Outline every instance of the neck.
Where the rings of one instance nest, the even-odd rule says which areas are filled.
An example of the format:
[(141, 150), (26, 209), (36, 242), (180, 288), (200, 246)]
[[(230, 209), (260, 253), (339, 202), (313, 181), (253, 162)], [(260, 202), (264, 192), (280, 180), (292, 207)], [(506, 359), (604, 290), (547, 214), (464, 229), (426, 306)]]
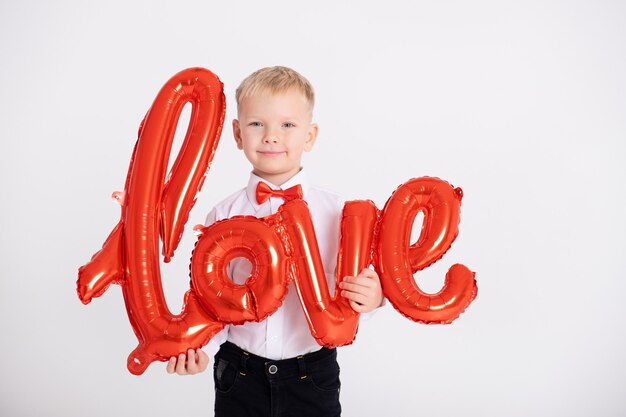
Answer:
[(283, 173), (279, 174), (275, 174), (260, 172), (254, 170), (251, 172), (264, 180), (264, 181), (272, 184), (279, 187), (290, 180), (300, 172), (303, 168), (299, 168), (297, 171), (293, 172)]

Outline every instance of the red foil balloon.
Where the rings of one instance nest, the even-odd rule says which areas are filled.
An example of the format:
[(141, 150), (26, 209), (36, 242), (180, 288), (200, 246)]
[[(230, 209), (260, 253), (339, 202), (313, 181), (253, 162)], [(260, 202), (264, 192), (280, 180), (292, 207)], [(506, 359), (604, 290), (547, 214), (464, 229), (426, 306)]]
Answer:
[(348, 300), (340, 295), (339, 284), (345, 276), (355, 276), (371, 263), (371, 245), (377, 218), (377, 209), (371, 201), (348, 201), (344, 207), (341, 224), (341, 237), (336, 276), (336, 286), (333, 298), (330, 294), (314, 229), (309, 210), (305, 202), (299, 199), (283, 204), (278, 212), (293, 249), (294, 275), (296, 288), (312, 334), (320, 345), (330, 347), (351, 344), (355, 338), (358, 326), (359, 314), (352, 309)]
[[(216, 333), (223, 328), (223, 324), (215, 321), (204, 311), (195, 295), (189, 291), (185, 296), (182, 312), (174, 316), (168, 309), (161, 285), (159, 258), (159, 236), (162, 237), (166, 262), (171, 257), (181, 237), (185, 222), (199, 192), (218, 143), (225, 114), (225, 102), (222, 84), (215, 74), (203, 68), (190, 68), (175, 75), (161, 89), (140, 127), (140, 135), (132, 156), (124, 192), (115, 194), (122, 206), (121, 219), (104, 244), (102, 250), (95, 254), (90, 262), (79, 269), (77, 288), (80, 299), (86, 304), (93, 298), (103, 294), (112, 282), (121, 285), (130, 322), (139, 341), (138, 347), (129, 355), (127, 366), (133, 374), (142, 374), (151, 362), (157, 360), (163, 361), (188, 349), (201, 347)], [(177, 122), (184, 105), (189, 102), (192, 106), (189, 127), (183, 144), (169, 176), (166, 181), (167, 165)]]
[[(416, 271), (425, 268), (441, 258), (450, 247), (458, 234), (462, 193), (460, 188), (453, 189), (448, 183), (437, 178), (423, 177), (410, 180), (399, 187), (388, 200), (383, 210), (375, 252), (376, 268), (379, 274), (384, 294), (398, 311), (412, 320), (425, 323), (450, 323), (460, 315), (477, 295), (477, 289), (474, 273), (461, 264), (453, 265), (448, 272), (442, 289), (437, 294), (428, 294), (421, 291), (415, 282), (413, 275)], [(420, 236), (417, 242), (411, 245), (410, 239), (412, 227), (416, 216), (421, 211), (425, 215)]]
[[(414, 283), (413, 274), (441, 258), (457, 236), (462, 192), (439, 179), (426, 177), (410, 180), (394, 191), (381, 215), (371, 201), (350, 201), (344, 206), (337, 263), (335, 295), (331, 298), (311, 217), (305, 202), (301, 200), (286, 202), (274, 215), (261, 219), (249, 216), (239, 216), (199, 229), (200, 235), (190, 263), (192, 289), (186, 293), (181, 314), (175, 315), (168, 310), (161, 284), (158, 247), (161, 239), (165, 263), (171, 258), (180, 240), (190, 211), (200, 190), (218, 143), (224, 119), (225, 105), (221, 81), (207, 69), (192, 68), (180, 72), (164, 85), (140, 126), (138, 140), (133, 151), (124, 191), (113, 195), (122, 206), (121, 219), (92, 260), (80, 268), (77, 288), (80, 299), (85, 304), (104, 293), (112, 282), (121, 285), (129, 319), (139, 342), (126, 363), (131, 373), (139, 375), (155, 360), (164, 361), (189, 349), (203, 346), (228, 323), (239, 324), (248, 321), (261, 321), (278, 309), (285, 297), (289, 280), (293, 279), (312, 334), (320, 344), (328, 347), (351, 344), (357, 332), (359, 316), (340, 293), (339, 285), (345, 276), (355, 276), (373, 261), (380, 276), (384, 294), (399, 311), (410, 319), (426, 323), (449, 323), (459, 316), (475, 297), (477, 290), (473, 272), (459, 264), (450, 267), (443, 288), (436, 294), (426, 294)], [(186, 138), (166, 180), (166, 171), (174, 134), (182, 108), (189, 101), (192, 110)], [(244, 285), (235, 285), (228, 276), (226, 269), (230, 261), (238, 257), (248, 258), (253, 270)], [(411, 245), (410, 237), (414, 219), (419, 211), (425, 214), (419, 241)]]
[[(192, 288), (199, 298), (203, 306), (213, 319), (226, 323), (240, 324), (246, 321), (261, 321), (278, 309), (286, 294), (289, 281), (289, 261), (280, 232), (281, 225), (277, 223), (277, 214), (260, 219), (252, 216), (239, 216), (218, 222), (208, 227), (199, 227), (200, 236), (193, 253), (191, 263)], [(252, 271), (244, 285), (235, 285), (226, 272), (229, 262), (238, 257), (243, 257), (249, 260), (252, 266)]]
[[(300, 199), (282, 204), (276, 214), (260, 219), (250, 216), (239, 216), (218, 222), (208, 227), (199, 227), (201, 235), (192, 255), (192, 287), (203, 306), (210, 314), (213, 319), (226, 323), (240, 324), (246, 321), (261, 321), (278, 309), (286, 294), (289, 279), (293, 279), (312, 334), (320, 344), (329, 347), (350, 344), (354, 340), (358, 326), (359, 314), (352, 309), (347, 299), (340, 296), (339, 284), (345, 276), (355, 276), (372, 261), (372, 241), (377, 220), (378, 211), (371, 201), (352, 201), (345, 204), (341, 224), (342, 237), (338, 257), (335, 296), (331, 297), (328, 287), (308, 205)], [(227, 274), (228, 263), (236, 257), (246, 257), (252, 265), (252, 270), (244, 285), (235, 285)]]

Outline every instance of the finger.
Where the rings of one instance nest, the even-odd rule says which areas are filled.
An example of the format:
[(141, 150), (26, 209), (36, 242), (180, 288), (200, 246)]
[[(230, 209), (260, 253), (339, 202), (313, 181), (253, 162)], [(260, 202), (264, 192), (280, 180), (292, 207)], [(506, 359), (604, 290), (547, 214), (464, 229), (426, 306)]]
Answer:
[(209, 363), (209, 357), (203, 350), (199, 349), (196, 351), (198, 358), (198, 366), (199, 372), (201, 372), (205, 371)]
[(168, 362), (166, 369), (166, 370), (168, 374), (172, 374), (175, 372), (176, 362), (176, 357), (171, 357)]
[(350, 300), (350, 305), (353, 310), (359, 313), (362, 313), (367, 311), (368, 310), (366, 306), (358, 303), (354, 301)]
[(187, 364), (186, 369), (188, 374), (196, 374), (198, 371), (197, 363), (197, 359), (195, 351), (193, 349), (189, 349), (187, 353)]
[(371, 279), (366, 276), (361, 274), (360, 274), (356, 276), (346, 276), (342, 281), (342, 282), (355, 283), (360, 283), (360, 282), (364, 283), (369, 281)]
[(362, 276), (358, 276), (356, 277), (346, 277), (340, 284), (340, 288), (343, 288), (343, 284), (350, 285), (358, 285), (363, 287), (370, 288), (374, 287), (377, 283), (372, 279)]
[(176, 366), (176, 373), (180, 375), (185, 375), (187, 374), (186, 367), (186, 356), (183, 352), (178, 356), (178, 360)]
[(351, 301), (357, 302), (357, 303), (361, 304), (365, 304), (367, 302), (368, 298), (364, 295), (359, 293), (347, 291), (342, 291), (341, 295)]
[(359, 274), (358, 277), (362, 277), (367, 279), (371, 281), (378, 282), (380, 281), (379, 278), (378, 274), (373, 270), (368, 268), (364, 268)]
[(368, 268), (364, 268), (360, 271), (359, 275), (363, 275), (368, 277), (373, 278), (378, 276), (376, 272), (372, 269)]
[(348, 283), (342, 283), (344, 284), (339, 287), (343, 290), (364, 294), (371, 291), (368, 289), (371, 288), (364, 285)]

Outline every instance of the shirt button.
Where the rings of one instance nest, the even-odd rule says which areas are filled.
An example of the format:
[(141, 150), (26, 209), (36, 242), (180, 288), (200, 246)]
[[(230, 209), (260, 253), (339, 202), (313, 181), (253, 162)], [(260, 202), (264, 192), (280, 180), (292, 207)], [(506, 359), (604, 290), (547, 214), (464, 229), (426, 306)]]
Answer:
[(268, 371), (271, 375), (277, 374), (278, 368), (277, 366), (272, 364), (272, 365), (269, 366)]

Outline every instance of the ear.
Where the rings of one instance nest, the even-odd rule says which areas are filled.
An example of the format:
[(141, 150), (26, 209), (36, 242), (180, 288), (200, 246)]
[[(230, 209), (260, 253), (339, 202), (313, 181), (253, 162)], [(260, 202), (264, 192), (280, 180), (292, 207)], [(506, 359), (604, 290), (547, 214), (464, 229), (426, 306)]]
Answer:
[(233, 135), (236, 142), (237, 146), (238, 149), (242, 150), (243, 148), (241, 133), (239, 122), (237, 119), (233, 119), (232, 123), (233, 131)]
[(316, 141), (318, 133), (319, 127), (316, 123), (311, 123), (308, 130), (307, 134), (307, 138), (305, 143), (304, 150), (307, 152), (311, 151)]

